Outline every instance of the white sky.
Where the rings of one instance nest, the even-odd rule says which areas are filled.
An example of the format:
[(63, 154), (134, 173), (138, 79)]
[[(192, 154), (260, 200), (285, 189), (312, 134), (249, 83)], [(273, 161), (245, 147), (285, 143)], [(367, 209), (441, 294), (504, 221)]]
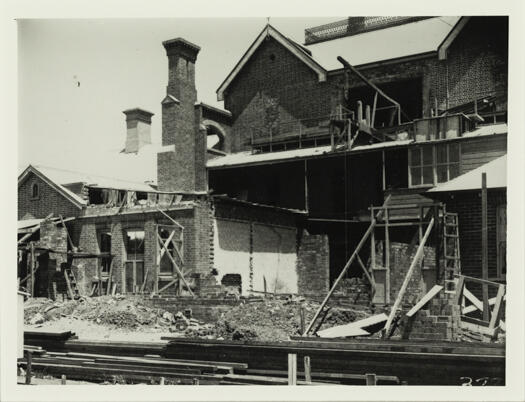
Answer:
[[(85, 171), (87, 165), (97, 163), (97, 152), (122, 149), (125, 138), (125, 117), (121, 111), (134, 107), (140, 107), (155, 113), (152, 124), (152, 138), (161, 138), (161, 113), (160, 102), (164, 96), (168, 73), (167, 58), (161, 41), (178, 37), (182, 37), (202, 47), (196, 63), (196, 82), (199, 100), (222, 108), (222, 102), (217, 102), (215, 91), (268, 21), (260, 18), (219, 18), (148, 19), (48, 20), (18, 20), (19, 124), (18, 166), (24, 168), (28, 163)], [(324, 18), (271, 18), (270, 23), (284, 34), (303, 44), (305, 28), (345, 18), (341, 17)]]

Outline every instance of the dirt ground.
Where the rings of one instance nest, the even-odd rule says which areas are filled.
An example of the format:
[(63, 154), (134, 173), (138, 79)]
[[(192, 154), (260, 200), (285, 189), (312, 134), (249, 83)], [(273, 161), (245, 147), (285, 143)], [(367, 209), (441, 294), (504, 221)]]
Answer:
[[(246, 340), (251, 339), (274, 341), (279, 340), (287, 340), (290, 336), (299, 335), (301, 327), (301, 309), (304, 317), (303, 325), (307, 325), (312, 318), (319, 304), (296, 298), (285, 298), (265, 299), (261, 298), (247, 299), (239, 305), (231, 308), (213, 323), (208, 323), (184, 317), (182, 313), (173, 314), (146, 306), (141, 298), (118, 296), (85, 297), (74, 301), (55, 302), (45, 298), (28, 299), (24, 306), (25, 330), (36, 329), (50, 331), (73, 331), (80, 339), (89, 340), (160, 342), (163, 336), (176, 336), (192, 338)], [(343, 324), (367, 317), (370, 313), (363, 310), (333, 308), (329, 313), (322, 328)]]

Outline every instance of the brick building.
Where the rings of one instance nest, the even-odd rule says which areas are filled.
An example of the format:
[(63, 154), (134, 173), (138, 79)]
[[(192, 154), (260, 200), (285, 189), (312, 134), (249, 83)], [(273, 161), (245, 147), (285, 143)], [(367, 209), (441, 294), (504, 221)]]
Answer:
[[(42, 219), (50, 213), (76, 219), (67, 223), (73, 244), (92, 259), (71, 252), (69, 262), (83, 291), (89, 293), (96, 281), (103, 290), (113, 283), (119, 292), (167, 292), (213, 294), (234, 287), (242, 292), (263, 291), (324, 295), (371, 222), (370, 206), (379, 206), (390, 195), (390, 232), (376, 232), (377, 250), (362, 251), (362, 259), (376, 277), (375, 303), (389, 303), (406, 269), (396, 268), (410, 251), (409, 244), (422, 224), (422, 217), (407, 206), (416, 204), (428, 212), (438, 201), (446, 203), (446, 209), (459, 213), (462, 265), (470, 275), (480, 276), (478, 257), (469, 251), (478, 248), (478, 237), (465, 235), (476, 226), (470, 215), (476, 196), (462, 202), (464, 196), (429, 196), (428, 190), (453, 181), (507, 153), (507, 17), (352, 18), (327, 26), (306, 29), (303, 46), (267, 24), (217, 90), (218, 100), (223, 100), (226, 111), (197, 102), (195, 67), (200, 47), (180, 38), (163, 42), (168, 58), (168, 86), (162, 102), (162, 144), (148, 142), (147, 129), (152, 114), (137, 108), (126, 112), (128, 140), (121, 158), (144, 158), (126, 184), (98, 177), (54, 178), (51, 170), (31, 166), (19, 178), (19, 219)], [(437, 234), (430, 246), (418, 287), (421, 293), (439, 280), (439, 241)], [(496, 205), (505, 205), (504, 190), (498, 189)], [(491, 256), (489, 271), (502, 272), (494, 267), (501, 258)], [(352, 266), (349, 276), (362, 276), (361, 267)], [(381, 252), (389, 237), (393, 252)], [(490, 220), (502, 209), (490, 207)], [(178, 269), (183, 270), (187, 283), (181, 283)], [(39, 197), (32, 197), (35, 183)], [(341, 55), (350, 67), (337, 60)], [(491, 247), (497, 238), (490, 234)]]

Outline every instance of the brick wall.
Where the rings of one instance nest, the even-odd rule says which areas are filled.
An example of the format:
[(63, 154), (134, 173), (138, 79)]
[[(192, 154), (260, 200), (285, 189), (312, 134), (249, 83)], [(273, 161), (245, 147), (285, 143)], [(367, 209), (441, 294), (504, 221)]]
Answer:
[(488, 95), (492, 95), (496, 92), (507, 92), (508, 46), (508, 17), (475, 17), (470, 20), (449, 48), (448, 55), (448, 85), (450, 97), (449, 102), (451, 107), (471, 101)]
[(168, 79), (167, 94), (176, 98), (180, 102), (162, 102), (162, 146), (175, 146), (171, 149), (158, 154), (157, 165), (157, 176), (159, 189), (163, 191), (184, 191), (207, 190), (205, 165), (206, 155), (206, 129), (200, 129), (201, 111), (199, 107), (195, 107), (197, 96), (195, 85), (195, 63), (198, 51), (191, 47), (186, 45), (184, 41), (170, 41), (169, 45), (164, 43), (168, 57)]
[[(25, 217), (36, 218), (43, 218), (52, 213), (56, 216), (61, 215), (64, 217), (69, 217), (78, 216), (81, 210), (59, 192), (32, 173), (29, 173), (27, 178), (18, 186), (18, 219), (20, 220)], [(38, 184), (39, 190), (39, 197), (33, 200), (31, 190), (34, 183)]]
[(310, 234), (304, 229), (298, 239), (297, 271), (298, 275), (298, 293), (302, 294), (313, 295), (325, 294), (329, 289), (329, 244), (327, 235), (314, 235)]
[[(129, 215), (114, 215), (103, 217), (88, 217), (76, 220), (72, 234), (74, 244), (78, 245), (81, 251), (95, 253), (99, 252), (97, 233), (102, 230), (108, 230), (112, 233), (111, 246), (111, 252), (113, 259), (112, 281), (117, 284), (116, 292), (122, 292), (123, 288), (122, 284), (125, 279), (124, 269), (127, 256), (125, 240), (126, 230), (131, 229), (144, 230), (144, 273), (148, 272), (144, 291), (148, 293), (154, 290), (154, 286), (157, 280), (156, 258), (158, 247), (157, 241), (156, 224), (173, 225), (171, 221), (158, 212), (151, 212)], [(206, 200), (196, 201), (196, 206), (191, 209), (167, 211), (167, 213), (184, 227), (184, 241), (183, 245), (184, 261), (183, 270), (187, 280), (193, 272), (205, 275), (211, 271), (210, 242), (210, 225), (209, 206)], [(99, 258), (75, 258), (73, 262), (74, 270), (80, 287), (85, 294), (91, 291), (92, 281), (96, 276)]]
[[(231, 84), (225, 96), (225, 108), (232, 112), (233, 127), (232, 132), (232, 152), (246, 149), (245, 142), (250, 140), (251, 131), (254, 127), (254, 138), (260, 137), (260, 131), (279, 126), (281, 122), (327, 115), (338, 103), (342, 103), (343, 73), (329, 74), (327, 82), (319, 83), (314, 73), (304, 64), (274, 40), (270, 39), (262, 44)], [(455, 106), (498, 93), (507, 93), (507, 47), (508, 19), (504, 17), (473, 17), (449, 48), (447, 59), (439, 61), (436, 54), (399, 63), (385, 63), (363, 66), (358, 69), (369, 79), (377, 85), (410, 79), (421, 79), (421, 93), (413, 93), (420, 98), (413, 101), (421, 101), (421, 116), (428, 117), (436, 99), (440, 110)], [(350, 73), (348, 84), (351, 90), (364, 85), (355, 75)], [(506, 102), (498, 105), (498, 109), (506, 109)], [(395, 99), (396, 93), (388, 93)]]
[(247, 148), (245, 142), (250, 140), (252, 127), (254, 138), (261, 138), (261, 130), (267, 133), (270, 127), (276, 128), (280, 123), (325, 115), (327, 120), (330, 113), (330, 85), (326, 83), (319, 83), (317, 75), (308, 67), (274, 39), (270, 38), (262, 44), (246, 64), (230, 86), (225, 97), (225, 108), (232, 113), (233, 126), (232, 131), (232, 151), (236, 152)]
[[(435, 251), (433, 247), (425, 246), (424, 251), (423, 259), (414, 270), (408, 285), (403, 301), (403, 305), (412, 306), (436, 283), (435, 258)], [(418, 247), (417, 241), (410, 244), (390, 241), (390, 300), (392, 304), (398, 295), (407, 272), (412, 262)], [(383, 269), (384, 251), (383, 242), (378, 242), (378, 246), (376, 252), (376, 269)], [(380, 286), (385, 285), (382, 282)]]
[[(481, 240), (481, 196), (480, 191), (474, 192), (457, 193), (446, 201), (446, 205), (447, 211), (458, 213), (459, 219), (460, 248), (461, 258), (461, 272), (466, 275), (481, 278), (482, 255)], [(503, 190), (489, 190), (487, 200), (488, 207), (487, 211), (488, 229), (488, 264), (489, 278), (495, 277), (497, 272), (497, 235), (496, 228), (497, 220), (496, 209), (498, 205), (506, 205), (506, 192)]]

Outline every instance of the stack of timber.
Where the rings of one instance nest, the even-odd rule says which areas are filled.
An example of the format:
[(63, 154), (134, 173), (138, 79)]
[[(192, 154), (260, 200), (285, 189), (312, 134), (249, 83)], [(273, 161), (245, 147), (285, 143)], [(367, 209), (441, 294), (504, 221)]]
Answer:
[(350, 340), (309, 338), (298, 337), (286, 342), (262, 342), (248, 341), (242, 342), (210, 340), (172, 339), (166, 347), (165, 356), (169, 358), (193, 359), (208, 359), (224, 361), (240, 361), (248, 363), (250, 370), (287, 370), (286, 356), (290, 353), (297, 354), (298, 372), (304, 370), (302, 363), (305, 356), (310, 356), (312, 373), (356, 374), (373, 373), (378, 376), (397, 377), (401, 382), (411, 385), (458, 385), (462, 383), (461, 377), (469, 377), (473, 378), (490, 377), (493, 384), (503, 384), (505, 380), (505, 348), (501, 345), (489, 345), (481, 343), (441, 342), (417, 342), (406, 340), (355, 339)]
[(178, 338), (163, 338), (164, 342), (152, 343), (116, 342), (99, 342), (74, 339), (53, 339), (49, 338), (64, 338), (68, 334), (42, 335), (40, 339), (34, 334), (27, 334), (24, 344), (45, 349), (47, 353), (33, 360), (35, 371), (42, 369), (51, 374), (66, 375), (70, 378), (97, 381), (114, 381), (115, 375), (131, 382), (159, 382), (161, 377), (182, 383), (217, 384), (259, 384), (276, 385), (289, 383), (289, 355), (295, 355), (297, 363), (294, 371), (299, 384), (335, 383), (340, 384), (365, 384), (369, 373), (373, 373), (378, 384), (441, 385), (461, 385), (465, 377), (475, 379), (487, 377), (490, 385), (505, 385), (505, 346), (500, 344), (414, 341), (410, 340), (353, 339), (301, 337), (281, 342), (227, 341)]

